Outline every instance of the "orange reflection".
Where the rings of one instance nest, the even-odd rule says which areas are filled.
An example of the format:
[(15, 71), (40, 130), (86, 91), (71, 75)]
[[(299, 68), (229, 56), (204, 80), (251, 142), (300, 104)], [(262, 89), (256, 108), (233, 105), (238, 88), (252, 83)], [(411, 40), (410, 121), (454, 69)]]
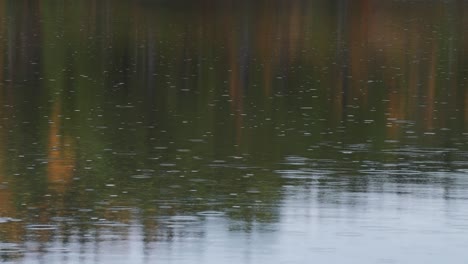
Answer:
[(75, 155), (73, 151), (74, 142), (70, 135), (60, 135), (61, 123), (61, 105), (60, 100), (54, 103), (51, 118), (48, 140), (49, 143), (48, 148), (48, 163), (47, 170), (48, 180), (52, 187), (52, 189), (60, 193), (64, 193), (66, 190), (66, 186), (69, 185), (72, 180), (75, 167)]

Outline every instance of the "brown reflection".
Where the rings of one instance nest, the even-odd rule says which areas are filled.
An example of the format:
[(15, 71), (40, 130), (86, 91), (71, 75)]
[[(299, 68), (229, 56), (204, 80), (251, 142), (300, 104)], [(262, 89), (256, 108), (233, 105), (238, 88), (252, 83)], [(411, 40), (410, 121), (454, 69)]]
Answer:
[(53, 105), (51, 116), (51, 120), (49, 124), (48, 147), (48, 156), (47, 175), (51, 188), (58, 193), (65, 193), (67, 186), (71, 183), (75, 167), (75, 152), (74, 154), (75, 147), (73, 139), (69, 134), (63, 134), (63, 129), (61, 119), (63, 118), (61, 114), (61, 101), (57, 100)]
[[(229, 74), (229, 93), (231, 100), (231, 111), (235, 117), (236, 143), (239, 146), (242, 140), (243, 112), (243, 104), (244, 90), (248, 84), (246, 83), (247, 79), (247, 67), (246, 62), (248, 54), (246, 54), (245, 46), (248, 39), (241, 35), (235, 34), (230, 34), (227, 39), (227, 47), (229, 52), (228, 56)], [(235, 17), (230, 15), (226, 21), (228, 26), (226, 31), (232, 31), (236, 26)]]
[(369, 39), (373, 37), (369, 35), (369, 28), (373, 23), (371, 15), (373, 12), (371, 6), (372, 1), (362, 0), (355, 3), (349, 4), (352, 13), (348, 15), (349, 19), (346, 33), (349, 37), (347, 45), (349, 49), (350, 74), (352, 79), (351, 92), (348, 97), (348, 104), (357, 104), (362, 107), (366, 107), (365, 103), (368, 92), (369, 81), (370, 83), (377, 76), (372, 76), (369, 71), (369, 68), (372, 67), (374, 56), (376, 55), (373, 51), (369, 49)]

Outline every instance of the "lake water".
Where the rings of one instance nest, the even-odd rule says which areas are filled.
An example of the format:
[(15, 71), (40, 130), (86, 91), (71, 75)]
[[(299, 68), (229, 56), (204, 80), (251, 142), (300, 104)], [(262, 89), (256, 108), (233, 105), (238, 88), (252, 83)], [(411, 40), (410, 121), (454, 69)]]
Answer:
[(0, 0), (0, 261), (6, 263), (409, 263), (466, 263), (468, 255), (468, 1), (391, 1), (363, 0), (284, 1), (158, 0), (48, 1)]

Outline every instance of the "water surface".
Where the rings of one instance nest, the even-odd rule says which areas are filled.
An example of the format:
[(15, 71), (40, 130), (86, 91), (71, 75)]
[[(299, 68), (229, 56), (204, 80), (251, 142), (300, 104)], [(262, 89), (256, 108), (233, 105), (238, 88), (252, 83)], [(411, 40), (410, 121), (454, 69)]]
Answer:
[(0, 256), (3, 263), (311, 263), (465, 263), (468, 243), (468, 4), (464, 1), (213, 1), (134, 1), (126, 0), (104, 1), (44, 1), (0, 0)]

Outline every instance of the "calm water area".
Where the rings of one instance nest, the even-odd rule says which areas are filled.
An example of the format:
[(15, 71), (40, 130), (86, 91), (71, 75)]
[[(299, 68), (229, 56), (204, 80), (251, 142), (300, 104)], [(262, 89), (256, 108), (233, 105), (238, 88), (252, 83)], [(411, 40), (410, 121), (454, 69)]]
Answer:
[(204, 263), (334, 263), (468, 263), (468, 1), (281, 0), (0, 0), (0, 263), (113, 263)]

